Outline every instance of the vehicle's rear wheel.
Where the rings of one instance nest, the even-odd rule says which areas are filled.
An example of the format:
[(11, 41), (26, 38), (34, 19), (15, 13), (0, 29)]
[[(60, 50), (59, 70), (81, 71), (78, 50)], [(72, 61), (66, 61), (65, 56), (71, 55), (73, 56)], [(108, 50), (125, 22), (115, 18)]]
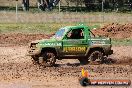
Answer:
[(90, 62), (91, 64), (93, 62), (102, 63), (103, 59), (103, 52), (98, 50), (94, 50), (93, 52), (92, 50), (88, 57), (88, 59)]
[(81, 59), (78, 59), (81, 65), (85, 65), (88, 64), (88, 59), (83, 58), (79, 58)]
[(52, 66), (54, 65), (56, 61), (56, 57), (54, 53), (49, 51), (45, 51), (44, 54), (43, 52), (41, 56), (43, 57), (39, 57), (39, 64), (47, 67)]

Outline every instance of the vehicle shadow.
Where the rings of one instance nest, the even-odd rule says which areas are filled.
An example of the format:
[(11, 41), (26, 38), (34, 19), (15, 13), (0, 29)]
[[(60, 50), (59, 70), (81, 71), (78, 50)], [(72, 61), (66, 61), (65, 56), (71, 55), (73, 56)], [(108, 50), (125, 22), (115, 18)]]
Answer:
[(77, 63), (67, 63), (65, 64), (55, 64), (54, 67), (58, 67), (69, 66), (74, 67), (81, 66), (83, 64)]
[(116, 60), (112, 58), (107, 58), (105, 57), (102, 62), (95, 61), (89, 62), (88, 63), (88, 64), (75, 63), (71, 63), (61, 64), (55, 64), (54, 67), (63, 67), (67, 66), (76, 67), (81, 66), (92, 65), (96, 65), (105, 64), (109, 65), (117, 63), (117, 60)]
[(108, 57), (104, 57), (104, 60), (103, 58), (102, 64), (114, 64), (118, 61), (116, 59)]

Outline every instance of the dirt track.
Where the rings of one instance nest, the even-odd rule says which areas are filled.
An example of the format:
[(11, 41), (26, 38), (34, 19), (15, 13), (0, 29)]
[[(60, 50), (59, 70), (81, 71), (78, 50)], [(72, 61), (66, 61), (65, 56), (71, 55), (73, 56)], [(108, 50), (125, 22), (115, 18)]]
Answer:
[[(57, 61), (56, 65), (55, 67), (45, 68), (40, 67), (32, 64), (30, 57), (26, 56), (26, 52), (27, 48), (26, 46), (16, 46), (12, 47), (8, 46), (10, 47), (0, 47), (0, 80), (1, 80), (0, 84), (0, 88), (11, 88), (9, 87), (13, 86), (13, 88), (19, 88), (17, 87), (24, 88), (45, 88), (49, 87), (50, 88), (54, 87), (63, 88), (61, 87), (67, 88), (71, 87), (72, 88), (81, 88), (81, 87), (78, 82), (78, 79), (81, 73), (81, 67), (83, 67), (89, 71), (90, 77), (91, 78), (100, 79), (98, 78), (105, 79), (113, 79), (111, 78), (120, 79), (132, 79), (132, 76), (129, 74), (132, 74), (132, 69), (131, 64), (132, 66), (132, 60), (131, 53), (132, 51), (131, 46), (125, 47), (113, 47), (114, 51), (115, 51), (114, 55), (111, 56), (112, 59), (117, 60), (111, 64), (107, 64), (97, 65), (92, 64), (83, 66), (79, 64), (78, 60), (67, 60)], [(124, 50), (122, 51), (120, 50), (124, 48)], [(126, 52), (126, 51), (130, 51), (131, 52)], [(127, 88), (125, 87), (120, 87), (123, 88)]]
[[(27, 46), (8, 46), (4, 47), (0, 47), (0, 80), (1, 80), (0, 84), (0, 88), (45, 88), (51, 88), (55, 87), (62, 88), (81, 88), (80, 83), (79, 85), (78, 79), (81, 74), (81, 67), (83, 67), (89, 71), (90, 77), (92, 79), (113, 79), (111, 78), (118, 79), (130, 79), (132, 80), (132, 70), (132, 58), (131, 54), (132, 50), (132, 46), (128, 46), (126, 47), (122, 46), (118, 47), (113, 47), (114, 51), (114, 53), (110, 58), (115, 61), (114, 62), (110, 64), (106, 64), (98, 65), (91, 64), (83, 66), (79, 64), (78, 60), (67, 60), (57, 61), (56, 66), (54, 67), (46, 68), (40, 67), (36, 65), (33, 65), (31, 60), (29, 56), (26, 56), (26, 54)], [(127, 88), (125, 87), (119, 87), (122, 88)], [(109, 88), (111, 87), (107, 87), (105, 88)]]

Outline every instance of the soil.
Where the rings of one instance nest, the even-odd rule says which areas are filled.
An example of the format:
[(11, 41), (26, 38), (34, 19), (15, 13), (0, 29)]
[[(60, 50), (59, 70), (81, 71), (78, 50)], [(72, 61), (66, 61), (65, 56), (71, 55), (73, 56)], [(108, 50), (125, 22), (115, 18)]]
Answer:
[[(79, 61), (76, 59), (71, 59), (57, 60), (56, 65), (53, 67), (45, 67), (47, 68), (38, 65), (34, 65), (32, 62), (31, 57), (26, 55), (28, 47), (27, 44), (31, 41), (40, 39), (44, 38), (48, 38), (52, 36), (53, 35), (37, 34), (23, 34), (20, 33), (16, 34), (0, 34), (0, 88), (57, 88), (82, 88), (78, 80), (81, 75), (81, 70), (82, 66), (85, 70), (88, 70), (90, 80), (91, 79), (128, 79), (132, 81), (132, 58), (131, 54), (132, 50), (132, 46), (113, 46), (112, 49), (114, 50), (114, 54), (110, 56), (109, 57), (104, 63), (99, 65), (95, 63), (91, 63), (87, 65), (80, 65)], [(116, 38), (131, 38), (132, 36), (131, 34), (126, 35), (127, 33), (123, 34), (123, 30), (128, 31), (126, 32), (132, 33), (132, 31), (127, 29), (126, 25), (130, 25), (130, 28), (132, 28), (132, 24), (126, 24), (120, 27), (124, 28), (122, 29), (121, 30), (119, 26), (115, 31), (115, 25), (117, 26), (121, 24), (112, 24), (112, 28), (108, 25), (94, 32), (101, 34), (100, 33), (113, 37), (112, 34)], [(96, 86), (98, 88), (132, 88), (131, 84), (130, 86)], [(95, 86), (91, 86), (89, 87), (91, 88), (95, 88)], [(117, 33), (117, 35), (116, 34), (114, 35), (113, 33)], [(118, 35), (120, 35), (120, 36), (116, 36)]]
[(130, 24), (125, 24), (111, 23), (113, 24), (109, 24), (99, 29), (93, 30), (94, 34), (98, 35), (99, 36), (104, 36), (112, 38), (116, 39), (114, 38), (119, 39), (123, 39), (127, 38), (128, 39), (132, 38), (132, 24), (128, 23)]
[(18, 33), (15, 33), (11, 34), (0, 34), (0, 46), (1, 46), (5, 45), (3, 46), (7, 45), (9, 46), (10, 45), (26, 45), (32, 41), (35, 40), (39, 40), (45, 38), (47, 39), (51, 37), (53, 35), (51, 34), (52, 35), (38, 34), (28, 34)]
[[(0, 47), (0, 88), (54, 88), (52, 87), (57, 88), (55, 87), (62, 88), (82, 88), (79, 83), (78, 80), (81, 75), (81, 69), (82, 67), (89, 72), (89, 78), (92, 79), (128, 79), (132, 80), (132, 58), (131, 54), (132, 50), (132, 46), (126, 46), (128, 47), (123, 46), (119, 47), (113, 47), (114, 53), (113, 55), (109, 57), (109, 60), (113, 61), (110, 64), (109, 61), (99, 65), (93, 63), (86, 65), (80, 65), (79, 61), (76, 59), (72, 59), (57, 60), (56, 65), (53, 67), (46, 67), (46, 68), (41, 66), (35, 65), (32, 62), (31, 57), (27, 56), (26, 55), (27, 46), (7, 46), (5, 47)], [(116, 86), (106, 86), (106, 88), (119, 88)], [(132, 88), (130, 87), (118, 87), (121, 88)], [(100, 87), (96, 87), (99, 88), (105, 88), (102, 86)], [(94, 85), (93, 87), (91, 86), (90, 88), (94, 88)]]

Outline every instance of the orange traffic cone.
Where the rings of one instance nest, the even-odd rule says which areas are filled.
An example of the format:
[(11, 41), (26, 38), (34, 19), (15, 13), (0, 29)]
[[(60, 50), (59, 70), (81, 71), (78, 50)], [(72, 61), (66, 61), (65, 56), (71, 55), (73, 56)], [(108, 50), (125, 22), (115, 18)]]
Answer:
[(85, 71), (83, 67), (81, 73), (82, 73), (82, 77), (88, 77), (88, 71)]

